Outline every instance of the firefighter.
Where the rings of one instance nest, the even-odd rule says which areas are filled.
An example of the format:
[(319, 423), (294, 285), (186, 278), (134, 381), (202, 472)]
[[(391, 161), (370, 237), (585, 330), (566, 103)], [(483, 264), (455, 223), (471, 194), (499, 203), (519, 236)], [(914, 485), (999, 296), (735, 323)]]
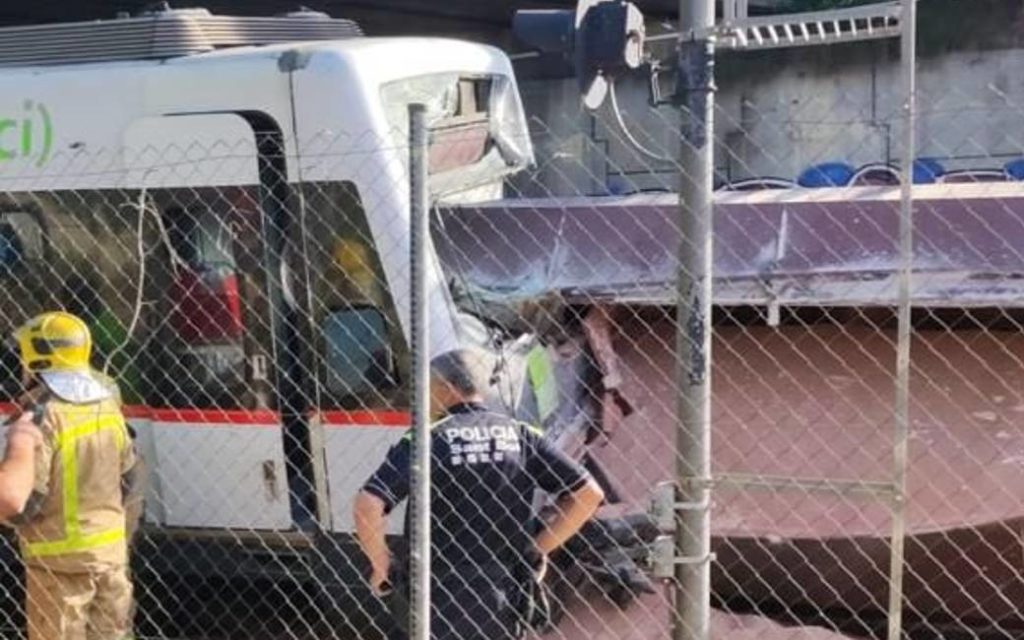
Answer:
[(26, 610), (29, 640), (120, 640), (131, 637), (132, 585), (129, 579), (125, 500), (134, 490), (137, 468), (134, 447), (114, 390), (89, 364), (92, 340), (85, 322), (66, 312), (50, 312), (32, 319), (15, 333), (27, 391), (21, 399), (21, 412), (9, 423), (7, 453), (0, 467), (0, 517), (16, 528), (26, 572)]
[[(431, 637), (437, 640), (509, 640), (523, 637), (533, 612), (532, 594), (543, 575), (547, 556), (578, 532), (604, 499), (601, 488), (584, 469), (563, 454), (533, 428), (484, 406), (484, 395), (489, 383), (488, 357), (478, 350), (464, 349), (444, 353), (432, 360), (430, 391), (432, 413), (437, 422), (432, 426), (431, 612)], [(409, 495), (411, 450), (408, 436), (395, 445), (356, 498), (354, 514), (359, 541), (371, 564), (370, 584), (375, 593), (402, 602), (406, 585), (402, 563), (393, 563), (385, 538), (385, 516)], [(537, 532), (530, 526), (534, 524), (533, 495), (538, 488), (556, 498), (557, 514)]]

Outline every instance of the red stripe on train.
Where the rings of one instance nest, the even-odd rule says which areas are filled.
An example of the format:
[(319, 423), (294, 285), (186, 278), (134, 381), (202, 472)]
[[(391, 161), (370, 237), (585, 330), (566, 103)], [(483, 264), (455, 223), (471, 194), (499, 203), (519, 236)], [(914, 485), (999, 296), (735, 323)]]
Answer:
[[(127, 417), (148, 418), (156, 422), (173, 423), (232, 425), (276, 425), (280, 423), (280, 418), (278, 413), (268, 410), (202, 409), (154, 408), (144, 407), (126, 406), (124, 412)], [(141, 412), (133, 415), (137, 410)]]
[(322, 423), (325, 427), (368, 426), (397, 427), (407, 428), (411, 422), (411, 417), (409, 413), (400, 411), (390, 411), (356, 410), (354, 411), (324, 411), (319, 414)]

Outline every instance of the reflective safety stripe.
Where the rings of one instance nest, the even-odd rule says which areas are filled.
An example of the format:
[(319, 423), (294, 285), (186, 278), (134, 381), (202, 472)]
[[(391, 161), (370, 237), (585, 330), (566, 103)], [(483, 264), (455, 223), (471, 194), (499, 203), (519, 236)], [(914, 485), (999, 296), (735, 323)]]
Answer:
[(66, 417), (70, 414), (76, 417), (86, 413), (81, 419), (67, 425), (57, 437), (57, 447), (60, 453), (62, 467), (63, 505), (65, 537), (60, 540), (29, 543), (24, 549), (27, 557), (42, 557), (68, 554), (90, 550), (122, 541), (126, 536), (125, 527), (120, 527), (83, 536), (79, 514), (77, 440), (107, 430), (113, 431), (118, 451), (123, 451), (126, 444), (126, 426), (122, 415), (108, 414), (97, 418), (95, 407), (84, 413), (73, 410), (62, 412)]
[(29, 557), (43, 557), (61, 555), (84, 551), (104, 546), (125, 540), (126, 534), (123, 528), (117, 528), (85, 536), (80, 534), (75, 538), (69, 537), (59, 541), (31, 543), (27, 547), (26, 552)]
[(103, 431), (110, 430), (114, 431), (115, 441), (119, 452), (123, 451), (125, 446), (126, 426), (122, 416), (109, 414), (97, 419), (94, 415), (72, 423), (59, 434), (57, 441), (58, 447), (62, 449), (73, 449), (74, 440)]
[(534, 392), (537, 404), (539, 419), (543, 422), (558, 408), (559, 400), (559, 388), (551, 360), (546, 349), (540, 345), (536, 345), (529, 353), (527, 357), (527, 366), (529, 378)]

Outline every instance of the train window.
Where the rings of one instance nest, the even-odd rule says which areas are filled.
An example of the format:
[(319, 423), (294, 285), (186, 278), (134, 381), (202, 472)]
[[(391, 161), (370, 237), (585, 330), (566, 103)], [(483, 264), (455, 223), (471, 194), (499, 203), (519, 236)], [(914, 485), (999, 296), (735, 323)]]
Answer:
[[(5, 338), (16, 327), (38, 313), (59, 309), (75, 313), (85, 321), (93, 336), (93, 366), (108, 371), (118, 382), (125, 402), (137, 403), (149, 363), (146, 352), (146, 310), (141, 302), (147, 299), (147, 282), (140, 282), (139, 245), (149, 246), (151, 226), (143, 225), (141, 239), (137, 211), (130, 205), (138, 201), (138, 193), (126, 190), (108, 191), (82, 189), (72, 193), (58, 191), (4, 195), (11, 207), (0, 213), (0, 262), (7, 277), (4, 282), (5, 296), (0, 297), (0, 332)], [(6, 350), (0, 357), (4, 371), (18, 367), (16, 352)], [(3, 394), (7, 399), (18, 393), (12, 382), (3, 386)]]
[(195, 194), (185, 203), (173, 193), (163, 197), (162, 220), (165, 243), (165, 263), (162, 270), (165, 326), (163, 331), (164, 337), (159, 346), (162, 376), (150, 402), (178, 407), (223, 408), (247, 408), (254, 403), (252, 391), (246, 377), (246, 329), (243, 319), (242, 279), (236, 258), (236, 239), (232, 221), (237, 219), (234, 198), (245, 194), (241, 189), (210, 190)]
[(24, 246), (17, 232), (11, 224), (6, 221), (0, 221), (0, 267), (5, 275), (9, 275), (23, 264), (24, 258)]
[(43, 256), (43, 229), (37, 216), (27, 212), (17, 211), (0, 212), (0, 276), (13, 276), (30, 261), (40, 260)]
[(330, 311), (324, 318), (322, 329), (326, 350), (326, 387), (332, 394), (340, 396), (354, 396), (373, 389), (385, 388), (394, 385), (393, 368), (393, 356), (386, 321), (383, 314), (375, 307)]
[(309, 278), (312, 324), (318, 330), (311, 356), (323, 391), (323, 408), (401, 408), (405, 403), (401, 381), (407, 358), (403, 337), (375, 244), (370, 233), (364, 209), (357, 190), (350, 182), (304, 185), (305, 199), (309, 213), (305, 240)]
[(115, 294), (109, 290), (105, 291), (99, 271), (86, 265), (68, 274), (64, 280), (62, 293), (65, 309), (83, 319), (89, 327), (93, 340), (92, 366), (101, 371), (106, 370), (120, 383), (122, 400), (131, 404), (139, 402), (142, 383), (138, 357), (135, 347), (137, 342), (129, 333), (129, 327), (134, 310), (130, 312), (118, 310), (119, 305), (110, 304), (109, 297)]
[(183, 263), (172, 285), (172, 295), (177, 303), (173, 308), (172, 324), (180, 335), (191, 344), (211, 344), (232, 341), (240, 337), (242, 330), (236, 268), (231, 234), (225, 215), (217, 213), (205, 205), (198, 204), (191, 207), (169, 209), (166, 214), (172, 246)]

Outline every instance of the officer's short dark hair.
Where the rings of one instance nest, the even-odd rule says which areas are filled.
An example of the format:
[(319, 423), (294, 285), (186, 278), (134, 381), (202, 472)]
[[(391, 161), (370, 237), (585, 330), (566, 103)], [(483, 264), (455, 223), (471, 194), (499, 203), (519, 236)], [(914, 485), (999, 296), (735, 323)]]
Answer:
[(433, 358), (430, 365), (432, 374), (444, 380), (463, 396), (483, 395), (489, 386), (493, 366), (491, 356), (485, 351), (475, 348), (461, 348), (443, 353)]

